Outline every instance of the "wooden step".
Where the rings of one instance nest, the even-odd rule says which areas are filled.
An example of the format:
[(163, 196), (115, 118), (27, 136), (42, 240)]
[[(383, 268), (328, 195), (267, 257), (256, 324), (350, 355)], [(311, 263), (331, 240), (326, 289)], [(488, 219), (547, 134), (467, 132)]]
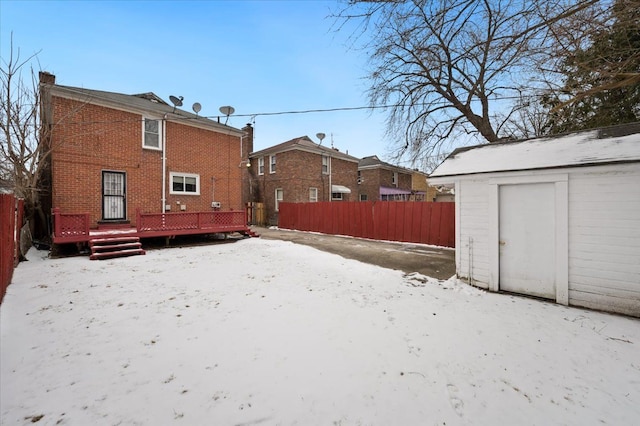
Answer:
[(141, 249), (142, 247), (140, 242), (129, 242), (127, 243), (111, 244), (99, 245), (95, 245), (91, 246), (96, 252), (105, 250), (109, 250), (114, 251), (118, 250)]
[(117, 237), (109, 237), (95, 238), (90, 240), (89, 243), (90, 246), (94, 245), (109, 244), (115, 243), (134, 242), (139, 242), (139, 237), (135, 236), (121, 236)]
[(106, 252), (96, 252), (90, 255), (90, 260), (96, 260), (107, 259), (117, 257), (123, 257), (137, 255), (145, 255), (146, 251), (142, 249), (131, 249), (127, 250), (121, 250)]
[(142, 247), (139, 237), (133, 236), (113, 236), (93, 239), (88, 242), (91, 250), (90, 260), (95, 260), (136, 255), (143, 255), (147, 253)]
[(257, 237), (261, 236), (252, 230), (248, 229), (246, 230), (241, 232), (241, 234), (246, 236), (253, 237)]

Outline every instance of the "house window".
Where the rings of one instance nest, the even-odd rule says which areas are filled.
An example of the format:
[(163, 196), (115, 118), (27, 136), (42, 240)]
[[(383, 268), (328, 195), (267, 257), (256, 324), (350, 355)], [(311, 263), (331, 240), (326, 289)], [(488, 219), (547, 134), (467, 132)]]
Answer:
[(367, 201), (368, 199), (368, 198), (367, 194), (360, 194), (359, 198), (361, 202), (362, 201)]
[(317, 202), (318, 200), (318, 189), (316, 188), (310, 188), (309, 191), (309, 201), (312, 202)]
[(275, 211), (279, 211), (279, 205), (283, 200), (283, 189), (279, 188), (275, 190)]
[(171, 186), (170, 193), (173, 194), (200, 195), (200, 180), (199, 175), (195, 174), (177, 173), (171, 172), (170, 174)]
[(276, 155), (271, 155), (269, 156), (270, 164), (270, 173), (276, 173)]
[(144, 118), (143, 123), (143, 147), (149, 149), (162, 150), (161, 141), (161, 120)]
[(392, 179), (392, 184), (397, 187), (398, 185), (398, 174), (397, 172), (393, 172)]
[(325, 156), (322, 156), (322, 173), (324, 174), (328, 174), (329, 172), (329, 157)]
[(332, 193), (332, 200), (340, 201), (343, 200), (343, 194), (341, 193)]
[(260, 175), (264, 175), (264, 157), (260, 157), (258, 160), (258, 174)]

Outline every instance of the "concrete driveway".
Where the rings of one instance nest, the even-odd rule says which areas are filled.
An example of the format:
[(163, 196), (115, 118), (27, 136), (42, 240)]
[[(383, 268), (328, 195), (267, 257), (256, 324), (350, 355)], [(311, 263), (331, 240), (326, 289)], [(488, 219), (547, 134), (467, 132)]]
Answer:
[(387, 268), (399, 270), (409, 273), (416, 272), (439, 279), (448, 279), (455, 274), (455, 249), (437, 247), (418, 244), (373, 240), (290, 230), (252, 226), (252, 230), (259, 234), (261, 238), (284, 240), (306, 245), (351, 259)]

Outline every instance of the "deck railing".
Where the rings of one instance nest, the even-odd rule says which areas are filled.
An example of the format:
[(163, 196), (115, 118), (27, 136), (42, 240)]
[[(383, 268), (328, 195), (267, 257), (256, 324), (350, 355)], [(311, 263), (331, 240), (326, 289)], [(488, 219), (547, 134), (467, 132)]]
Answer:
[[(246, 213), (242, 211), (181, 212), (169, 213), (143, 213), (136, 211), (136, 228), (132, 228), (139, 237), (157, 237), (196, 234), (220, 233), (242, 231), (248, 230), (246, 223)], [(91, 236), (89, 213), (74, 214), (61, 213), (59, 208), (53, 208), (53, 214), (54, 228), (53, 243), (73, 243), (90, 241)]]
[(188, 213), (184, 212), (152, 214), (146, 214), (138, 213), (136, 222), (138, 233), (142, 236), (149, 233), (157, 234), (160, 233), (167, 235), (197, 233), (208, 233), (201, 231), (216, 232), (226, 232), (246, 229), (245, 216), (245, 212), (241, 211), (213, 211), (211, 212), (198, 212)]
[(90, 232), (90, 221), (88, 213), (71, 214), (61, 213), (59, 208), (53, 208), (54, 242), (68, 243), (88, 241)]

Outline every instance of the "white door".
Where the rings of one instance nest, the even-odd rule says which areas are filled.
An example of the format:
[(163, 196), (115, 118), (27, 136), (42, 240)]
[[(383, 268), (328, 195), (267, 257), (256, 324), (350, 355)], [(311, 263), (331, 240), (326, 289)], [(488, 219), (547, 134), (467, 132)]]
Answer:
[(555, 236), (555, 187), (553, 183), (535, 183), (533, 184), (503, 185), (499, 187), (499, 271), (500, 269), (499, 286), (501, 290), (551, 299), (556, 299), (555, 266), (556, 257)]

